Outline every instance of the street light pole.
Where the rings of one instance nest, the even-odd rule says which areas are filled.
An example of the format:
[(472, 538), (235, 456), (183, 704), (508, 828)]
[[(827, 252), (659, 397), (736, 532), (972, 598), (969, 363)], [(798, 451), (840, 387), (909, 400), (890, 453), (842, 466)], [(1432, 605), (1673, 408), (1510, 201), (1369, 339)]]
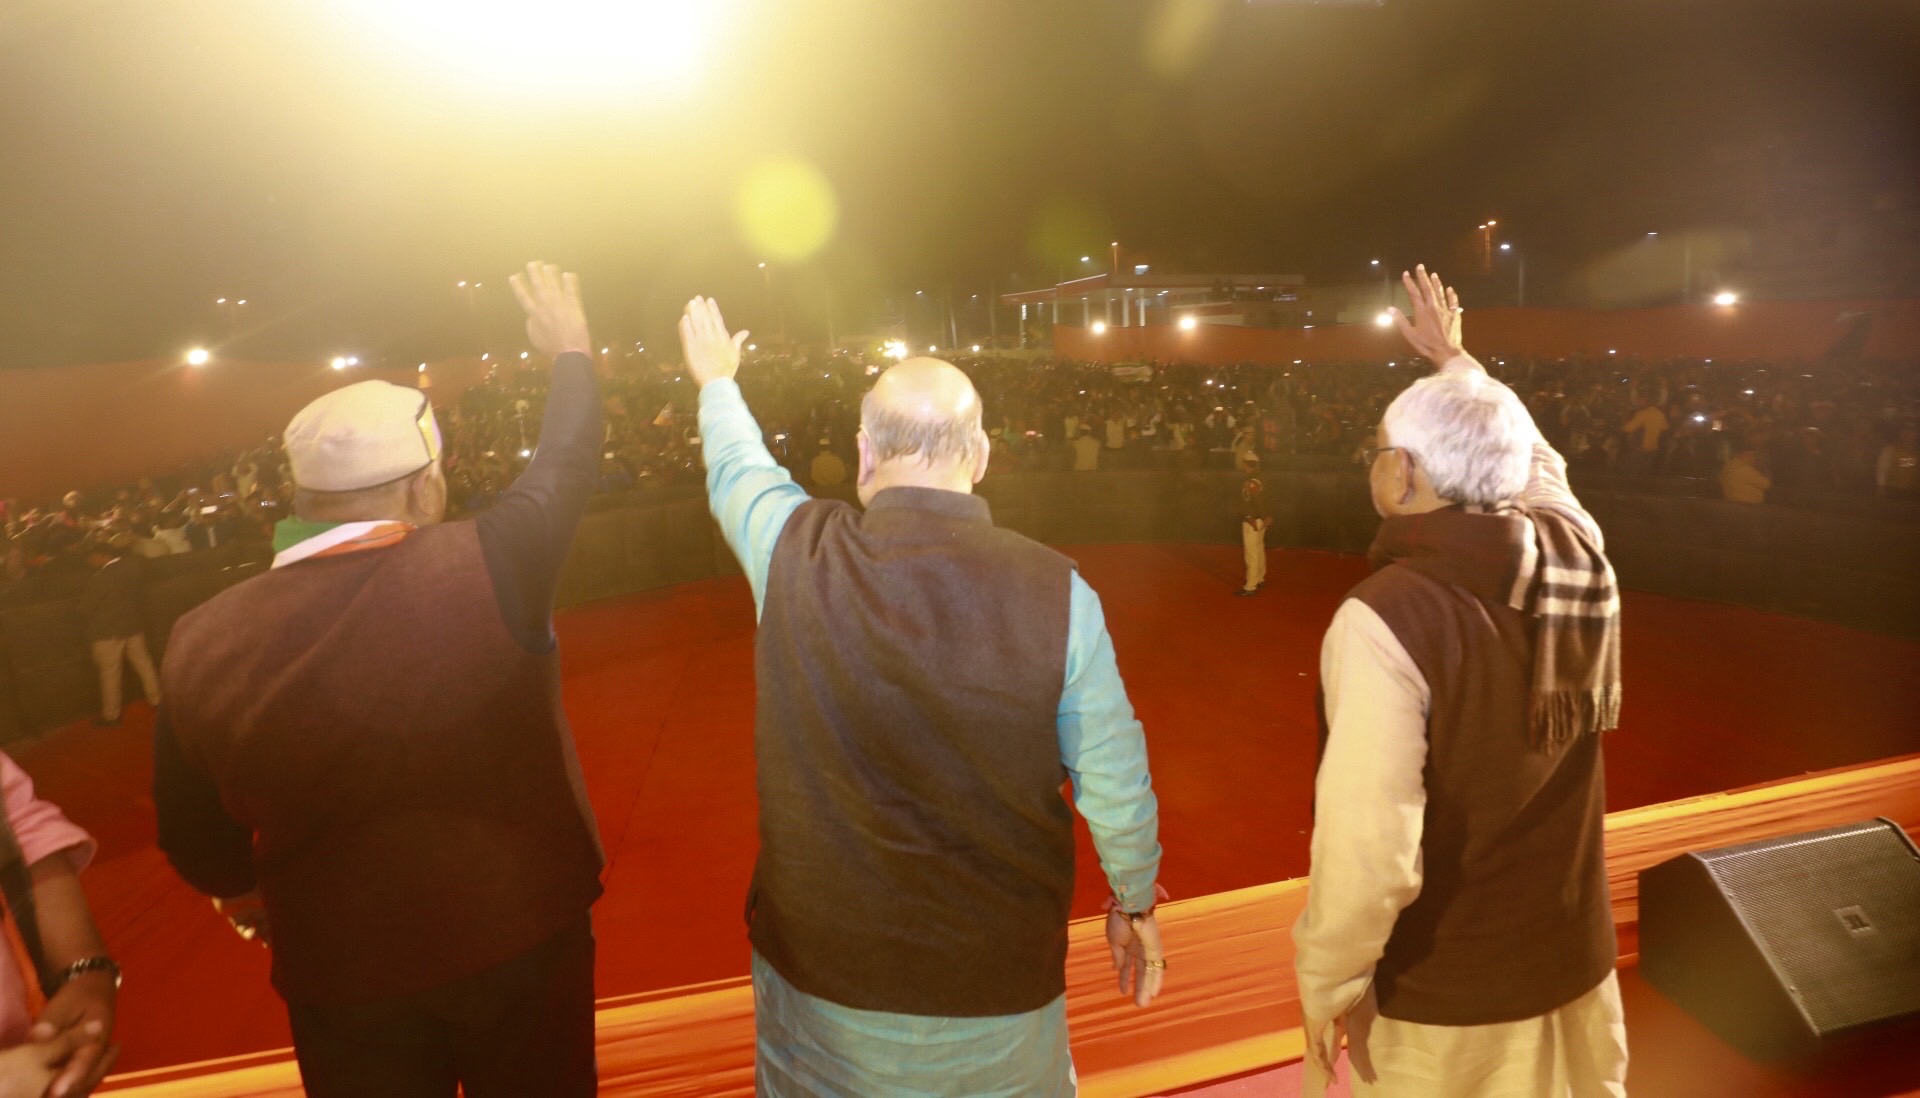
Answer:
[(1513, 254), (1517, 262), (1517, 282), (1516, 303), (1517, 307), (1524, 307), (1525, 291), (1525, 254), (1515, 251), (1511, 243), (1502, 243), (1499, 247), (1500, 252)]

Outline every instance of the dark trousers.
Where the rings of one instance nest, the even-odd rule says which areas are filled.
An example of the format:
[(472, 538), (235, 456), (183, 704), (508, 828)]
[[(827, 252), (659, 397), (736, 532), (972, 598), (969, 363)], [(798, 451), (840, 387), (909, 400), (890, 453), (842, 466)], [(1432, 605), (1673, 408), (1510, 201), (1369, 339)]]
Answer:
[(350, 1005), (314, 1006), (288, 1003), (294, 1043), (305, 1090), (312, 1098), (452, 1098), (461, 1086), (467, 1098), (588, 1098), (596, 1093), (593, 987), (594, 945), (589, 917), (583, 913), (576, 925), (522, 955), (477, 974), (416, 994)]

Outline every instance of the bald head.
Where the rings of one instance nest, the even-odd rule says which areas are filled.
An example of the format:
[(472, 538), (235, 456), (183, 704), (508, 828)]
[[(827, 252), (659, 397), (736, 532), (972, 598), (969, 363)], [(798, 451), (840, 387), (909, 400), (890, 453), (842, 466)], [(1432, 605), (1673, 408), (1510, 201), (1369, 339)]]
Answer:
[(981, 402), (969, 378), (952, 364), (933, 358), (908, 358), (882, 373), (862, 404), (862, 425), (878, 462), (908, 458), (922, 465), (935, 466), (971, 457), (982, 420)]
[(934, 358), (912, 358), (886, 369), (862, 401), (861, 462), (860, 488), (863, 501), (887, 486), (921, 486), (966, 491), (986, 472), (987, 441), (982, 428), (982, 403), (969, 378), (955, 366)]

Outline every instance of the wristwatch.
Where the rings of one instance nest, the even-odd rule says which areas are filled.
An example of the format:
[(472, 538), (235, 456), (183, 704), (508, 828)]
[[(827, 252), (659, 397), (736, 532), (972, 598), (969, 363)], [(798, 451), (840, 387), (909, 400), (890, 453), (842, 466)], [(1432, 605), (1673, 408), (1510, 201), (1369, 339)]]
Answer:
[(74, 978), (89, 972), (98, 971), (107, 971), (113, 975), (115, 989), (121, 985), (123, 977), (120, 967), (110, 956), (98, 955), (78, 960), (69, 965), (54, 977), (53, 986), (45, 989), (45, 993), (50, 997)]

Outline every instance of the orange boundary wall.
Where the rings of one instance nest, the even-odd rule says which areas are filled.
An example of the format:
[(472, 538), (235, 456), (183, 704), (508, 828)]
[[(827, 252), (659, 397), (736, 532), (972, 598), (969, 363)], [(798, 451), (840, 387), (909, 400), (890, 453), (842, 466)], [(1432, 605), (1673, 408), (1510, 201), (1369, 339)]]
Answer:
[(217, 361), (198, 369), (170, 360), (0, 370), (0, 498), (45, 503), (72, 489), (124, 483), (251, 447), (283, 429), (289, 418), (310, 400), (341, 385), (377, 378), (403, 385), (428, 387), (441, 404), (485, 376), (478, 358), (433, 361), (424, 375), (415, 368), (333, 370), (325, 364)]
[[(1069, 1026), (1083, 1097), (1140, 1098), (1299, 1060), (1305, 1052), (1292, 967), (1291, 925), (1304, 906), (1310, 879), (1303, 878), (1161, 905), (1162, 928), (1173, 963), (1167, 992), (1149, 1010), (1139, 1011), (1117, 995), (1098, 917), (1072, 923), (1067, 973)], [(1913, 833), (1920, 830), (1920, 754), (1790, 781), (1615, 813), (1606, 820), (1609, 877), (1624, 965), (1637, 958), (1637, 874), (1677, 854), (1885, 815)], [(753, 1094), (753, 1009), (750, 981), (742, 978), (601, 1002), (596, 1019), (602, 1095), (745, 1096)], [(102, 1090), (127, 1098), (289, 1098), (302, 1093), (289, 1049), (246, 1057), (137, 1073), (111, 1079)]]
[[(1724, 307), (1704, 305), (1611, 311), (1564, 309), (1469, 309), (1466, 319), (1467, 344), (1476, 354), (1561, 356), (1617, 352), (1622, 356), (1786, 360), (1820, 358), (1847, 334), (1850, 314), (1868, 314), (1872, 319), (1862, 354), (1867, 358), (1920, 360), (1920, 298), (1864, 301), (1768, 301)], [(1189, 332), (1170, 325), (1111, 327), (1102, 334), (1064, 324), (1053, 329), (1054, 352), (1066, 358), (1103, 362), (1154, 360), (1220, 365), (1242, 362), (1289, 363), (1293, 361), (1384, 360), (1409, 354), (1397, 331), (1372, 324), (1326, 326), (1309, 329), (1270, 329), (1204, 324)]]

